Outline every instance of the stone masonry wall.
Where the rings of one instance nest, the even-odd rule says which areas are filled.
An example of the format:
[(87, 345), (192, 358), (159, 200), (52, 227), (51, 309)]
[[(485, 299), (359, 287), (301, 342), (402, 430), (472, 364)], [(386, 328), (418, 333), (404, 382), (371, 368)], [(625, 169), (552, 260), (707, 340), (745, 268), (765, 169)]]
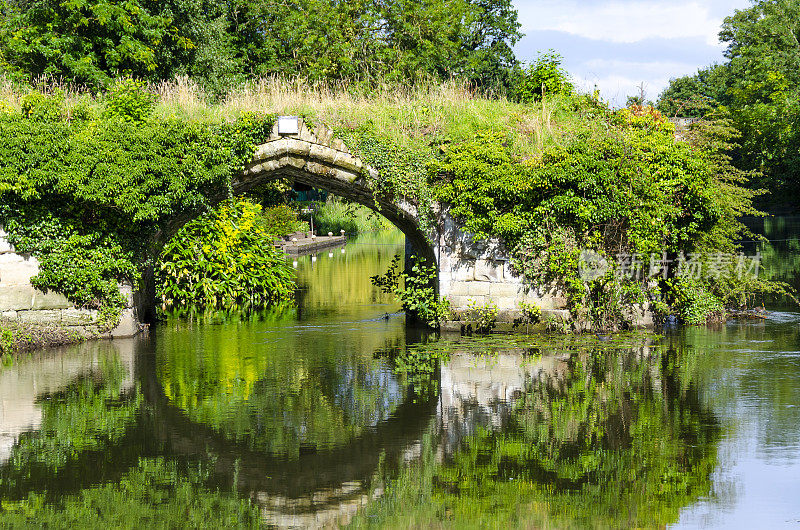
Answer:
[[(29, 279), (39, 273), (39, 262), (35, 257), (15, 252), (13, 246), (8, 243), (6, 232), (0, 226), (0, 318), (7, 320), (17, 320), (34, 324), (59, 325), (89, 334), (93, 333), (92, 327), (98, 323), (97, 311), (77, 308), (61, 294), (53, 291), (44, 293), (32, 286)], [(108, 336), (118, 338), (136, 335), (140, 328), (133, 305), (133, 294), (130, 286), (123, 286), (122, 291), (127, 301), (120, 323)]]
[(456, 314), (467, 311), (471, 302), (480, 307), (492, 304), (497, 307), (500, 321), (510, 321), (521, 315), (521, 303), (536, 304), (545, 314), (562, 319), (568, 319), (569, 315), (566, 309), (566, 299), (557, 292), (548, 292), (541, 289), (533, 289), (525, 285), (522, 278), (512, 271), (508, 252), (500, 244), (482, 241), (475, 241), (471, 235), (461, 231), (453, 219), (444, 213), (441, 221), (437, 244), (435, 250), (439, 264), (439, 279), (440, 295), (450, 300), (451, 308)]

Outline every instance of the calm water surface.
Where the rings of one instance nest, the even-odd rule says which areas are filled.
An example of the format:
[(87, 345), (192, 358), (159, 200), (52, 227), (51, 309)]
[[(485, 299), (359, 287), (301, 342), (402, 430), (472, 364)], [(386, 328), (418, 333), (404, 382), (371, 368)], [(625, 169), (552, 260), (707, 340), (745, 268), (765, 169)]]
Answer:
[[(589, 527), (772, 528), (800, 526), (800, 314), (785, 305), (762, 320), (667, 331), (663, 336), (623, 335), (602, 343), (592, 337), (440, 338), (407, 327), (396, 302), (372, 289), (368, 276), (383, 272), (403, 244), (395, 234), (367, 236), (340, 249), (298, 259), (298, 304), (255, 314), (169, 320), (142, 339), (94, 343), (29, 355), (0, 371), (0, 527), (98, 525), (130, 527), (228, 525), (320, 526), (343, 524), (383, 527)], [(797, 281), (786, 263), (794, 258), (791, 236), (779, 245), (762, 248), (771, 274)], [(417, 360), (422, 369), (406, 370), (412, 357)]]

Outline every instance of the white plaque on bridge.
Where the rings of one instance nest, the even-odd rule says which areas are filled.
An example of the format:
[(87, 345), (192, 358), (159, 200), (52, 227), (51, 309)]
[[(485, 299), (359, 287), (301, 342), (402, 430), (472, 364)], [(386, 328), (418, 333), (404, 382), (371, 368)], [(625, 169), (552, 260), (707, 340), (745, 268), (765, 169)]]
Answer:
[(278, 122), (278, 134), (283, 135), (294, 135), (299, 134), (299, 118), (295, 116), (280, 116), (277, 118)]

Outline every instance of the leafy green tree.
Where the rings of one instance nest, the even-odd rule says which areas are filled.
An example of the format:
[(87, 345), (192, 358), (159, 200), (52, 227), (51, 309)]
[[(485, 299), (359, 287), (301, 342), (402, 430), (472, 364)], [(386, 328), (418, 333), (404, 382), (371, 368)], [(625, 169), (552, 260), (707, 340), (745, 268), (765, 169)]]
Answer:
[(5, 37), (3, 45), (5, 58), (11, 69), (27, 76), (49, 75), (93, 86), (106, 86), (113, 77), (121, 75), (148, 76), (158, 68), (156, 48), (168, 42), (188, 46), (189, 42), (179, 34), (169, 19), (149, 11), (137, 1), (104, 0), (100, 1), (82, 0), (71, 0), (60, 2), (53, 0), (11, 0), (5, 9), (2, 32)]
[(773, 201), (784, 202), (796, 196), (800, 186), (800, 46), (800, 0), (759, 0), (747, 9), (739, 10), (725, 19), (720, 36), (721, 41), (727, 44), (725, 63), (700, 70), (695, 76), (673, 79), (659, 99), (658, 108), (667, 115), (688, 116), (705, 116), (713, 113), (731, 118), (741, 134), (740, 143), (733, 152), (737, 167), (762, 173), (752, 181), (752, 187), (770, 189)]
[(670, 117), (704, 117), (725, 101), (725, 97), (728, 69), (721, 65), (714, 65), (704, 69), (700, 69), (694, 76), (685, 76), (671, 80), (669, 85), (661, 94), (656, 105), (659, 111)]
[(389, 77), (410, 78), (425, 74), (441, 78), (455, 75), (464, 77), (479, 85), (490, 86), (508, 82), (511, 70), (517, 63), (511, 48), (521, 36), (516, 13), (509, 0), (494, 1), (488, 0), (465, 0), (448, 3), (397, 0), (387, 3), (382, 13), (387, 25), (388, 33), (386, 47), (393, 65), (388, 71)]
[(313, 81), (346, 80), (373, 84), (378, 81), (414, 81), (427, 78), (463, 77), (481, 87), (506, 86), (516, 61), (512, 47), (520, 37), (517, 14), (509, 0), (470, 0), (414, 2), (407, 0), (338, 2), (327, 0), (168, 0), (160, 3), (153, 0), (72, 0), (60, 3), (53, 0), (9, 0), (0, 7), (0, 35), (4, 43), (0, 67), (23, 76), (51, 75), (94, 86), (106, 86), (115, 76), (124, 75), (151, 80), (169, 79), (181, 74), (191, 77), (213, 93), (220, 94), (247, 77), (278, 74), (303, 77)]
[(208, 0), (169, 0), (165, 1), (143, 0), (144, 4), (150, 11), (170, 20), (177, 33), (182, 36), (184, 40), (166, 42), (155, 48), (157, 67), (153, 75), (159, 79), (170, 79), (177, 76), (187, 76), (199, 83), (203, 88), (214, 94), (221, 94), (227, 91), (231, 84), (242, 80), (244, 73), (244, 59), (236, 45), (236, 34), (231, 22), (231, 15), (235, 10), (232, 2)]
[(800, 74), (800, 0), (761, 0), (748, 9), (739, 11), (725, 20), (720, 37), (728, 46), (725, 54), (728, 59), (728, 98), (726, 102), (742, 135), (742, 143), (738, 153), (740, 165), (746, 169), (757, 169), (766, 175), (759, 183), (775, 191), (797, 191), (800, 186)]

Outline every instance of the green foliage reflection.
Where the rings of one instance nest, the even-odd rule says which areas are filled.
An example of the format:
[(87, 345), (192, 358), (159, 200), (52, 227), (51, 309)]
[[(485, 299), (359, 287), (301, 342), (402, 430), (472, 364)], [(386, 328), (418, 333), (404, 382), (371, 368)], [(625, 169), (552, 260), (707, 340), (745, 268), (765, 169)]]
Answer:
[[(685, 354), (673, 351), (646, 357), (647, 347), (625, 351), (579, 345), (568, 347), (572, 354), (564, 371), (556, 370), (531, 381), (499, 427), (482, 429), (462, 442), (461, 448), (441, 464), (433, 456), (436, 445), (431, 438), (419, 465), (405, 469), (391, 487), (389, 495), (356, 520), (356, 526), (404, 527), (409, 525), (466, 527), (509, 526), (572, 528), (659, 527), (675, 522), (681, 508), (710, 493), (712, 472), (718, 464), (716, 446), (720, 430), (715, 418), (701, 406), (692, 380), (677, 367), (686, 363)], [(560, 349), (542, 348), (543, 355), (553, 355)]]
[(313, 328), (299, 334), (294, 327), (276, 328), (265, 334), (259, 325), (244, 321), (238, 325), (196, 327), (190, 323), (176, 323), (175, 339), (160, 344), (156, 370), (159, 384), (170, 403), (181, 410), (189, 419), (216, 431), (220, 436), (246, 445), (254, 450), (297, 458), (302, 450), (314, 450), (341, 445), (356, 437), (366, 428), (388, 418), (403, 399), (403, 389), (382, 361), (373, 358), (373, 351), (386, 346), (384, 336), (368, 332), (346, 337), (330, 332), (318, 334)]
[(261, 528), (260, 512), (249, 501), (238, 499), (235, 495), (211, 490), (204, 485), (207, 475), (202, 469), (187, 469), (160, 458), (141, 460), (138, 466), (128, 472), (117, 482), (83, 490), (77, 494), (64, 497), (53, 503), (48, 502), (44, 494), (32, 494), (22, 501), (14, 502), (3, 501), (0, 505), (0, 526), (14, 528), (140, 528)]

